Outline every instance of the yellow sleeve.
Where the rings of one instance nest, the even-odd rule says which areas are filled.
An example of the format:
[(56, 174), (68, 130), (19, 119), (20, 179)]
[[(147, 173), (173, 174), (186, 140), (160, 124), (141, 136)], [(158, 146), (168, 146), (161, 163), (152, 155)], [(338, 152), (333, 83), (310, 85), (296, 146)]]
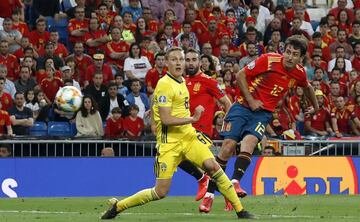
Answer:
[(156, 88), (157, 88), (156, 98), (155, 98), (159, 107), (171, 107), (173, 102), (174, 92), (170, 83), (169, 85), (168, 83), (159, 81)]

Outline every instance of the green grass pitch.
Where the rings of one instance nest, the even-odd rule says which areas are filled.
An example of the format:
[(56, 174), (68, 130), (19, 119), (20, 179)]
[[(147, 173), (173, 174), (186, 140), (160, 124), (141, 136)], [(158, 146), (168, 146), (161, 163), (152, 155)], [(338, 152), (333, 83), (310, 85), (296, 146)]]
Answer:
[[(258, 221), (360, 221), (360, 196), (346, 196), (342, 195), (322, 196), (249, 196), (242, 200), (245, 208), (259, 217)], [(107, 198), (29, 198), (7, 199), (0, 199), (0, 222), (85, 222), (100, 221), (99, 216), (107, 207), (105, 203)], [(227, 212), (223, 211), (224, 203), (222, 196), (216, 196), (212, 212), (208, 214), (201, 214), (197, 211), (199, 202), (195, 202), (193, 197), (171, 197), (139, 207), (128, 210), (120, 214), (114, 221), (120, 221), (133, 222), (137, 221), (146, 222), (161, 222), (218, 221), (237, 221), (236, 216), (234, 212)]]

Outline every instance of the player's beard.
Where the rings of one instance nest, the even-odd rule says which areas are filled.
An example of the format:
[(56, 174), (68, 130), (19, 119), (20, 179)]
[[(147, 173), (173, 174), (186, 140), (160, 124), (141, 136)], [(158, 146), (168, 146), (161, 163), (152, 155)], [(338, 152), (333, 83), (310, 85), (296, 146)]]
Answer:
[(189, 70), (191, 69), (186, 68), (186, 71), (187, 75), (192, 76), (193, 76), (198, 73), (199, 69), (199, 67), (196, 67), (196, 68)]

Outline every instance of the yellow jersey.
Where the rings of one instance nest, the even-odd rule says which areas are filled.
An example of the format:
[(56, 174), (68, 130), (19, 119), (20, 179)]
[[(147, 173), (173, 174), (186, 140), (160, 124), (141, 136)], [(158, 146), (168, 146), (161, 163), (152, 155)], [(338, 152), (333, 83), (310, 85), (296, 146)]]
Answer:
[(189, 134), (192, 134), (196, 132), (190, 123), (189, 124), (174, 126), (166, 126), (162, 124), (160, 118), (158, 108), (161, 107), (167, 107), (171, 108), (171, 116), (181, 118), (190, 117), (189, 102), (189, 94), (184, 78), (180, 81), (174, 77), (168, 72), (164, 77), (159, 80), (155, 89), (154, 94), (153, 106), (154, 120), (156, 124), (157, 128), (157, 133), (156, 138), (158, 144), (171, 143), (177, 142)]

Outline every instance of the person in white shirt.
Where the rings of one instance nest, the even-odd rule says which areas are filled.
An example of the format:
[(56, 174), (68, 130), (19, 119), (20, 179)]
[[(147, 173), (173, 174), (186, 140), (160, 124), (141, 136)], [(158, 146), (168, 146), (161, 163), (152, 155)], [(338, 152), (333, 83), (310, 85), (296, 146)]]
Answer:
[(15, 93), (16, 93), (16, 89), (14, 83), (10, 80), (6, 78), (7, 74), (7, 69), (6, 65), (2, 64), (0, 64), (0, 78), (5, 78), (6, 82), (5, 80), (4, 92), (6, 92), (10, 94), (13, 99), (14, 99)]
[(146, 56), (141, 56), (141, 50), (140, 45), (136, 43), (132, 43), (130, 47), (129, 53), (129, 57), (125, 59), (124, 65), (125, 79), (126, 80), (130, 80), (137, 79), (141, 80), (142, 83), (144, 79), (148, 70), (150, 70), (152, 67), (149, 61)]

